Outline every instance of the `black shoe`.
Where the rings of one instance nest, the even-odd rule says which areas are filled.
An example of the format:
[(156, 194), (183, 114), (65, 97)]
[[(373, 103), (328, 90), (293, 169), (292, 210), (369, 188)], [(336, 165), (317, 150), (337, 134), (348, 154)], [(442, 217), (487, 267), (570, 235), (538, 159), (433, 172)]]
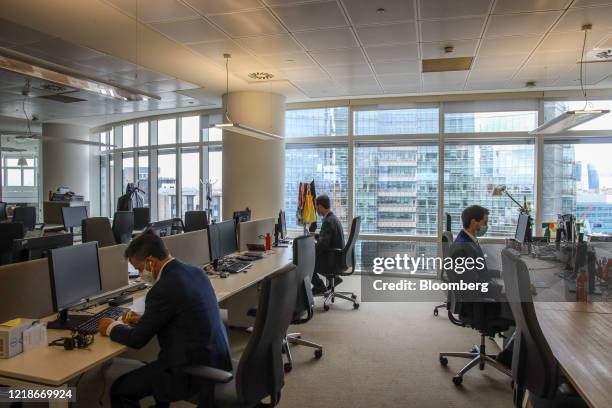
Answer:
[[(342, 283), (343, 281), (343, 279), (337, 276), (335, 276), (334, 278), (333, 276), (333, 281), (334, 285), (333, 286), (335, 287)], [(327, 288), (331, 289), (331, 280)]]
[(322, 284), (317, 284), (313, 285), (313, 287), (312, 291), (314, 296), (317, 296), (322, 295), (326, 293), (327, 289), (324, 284), (320, 283)]
[(502, 350), (496, 357), (496, 361), (497, 361), (506, 367), (511, 368), (512, 364), (512, 350)]

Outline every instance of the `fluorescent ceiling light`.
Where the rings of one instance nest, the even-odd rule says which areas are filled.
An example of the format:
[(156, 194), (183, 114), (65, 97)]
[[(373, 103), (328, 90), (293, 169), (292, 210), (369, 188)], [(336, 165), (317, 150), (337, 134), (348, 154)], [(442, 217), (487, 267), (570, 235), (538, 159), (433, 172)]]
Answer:
[(218, 129), (225, 130), (240, 134), (247, 136), (252, 137), (263, 140), (282, 140), (283, 137), (275, 134), (258, 129), (247, 126), (239, 123), (226, 123), (222, 124), (217, 124), (209, 126), (212, 129)]
[(57, 65), (4, 48), (0, 47), (0, 69), (10, 71), (25, 76), (42, 80), (97, 94), (102, 96), (125, 101), (145, 101), (151, 99), (161, 100), (160, 96), (132, 88), (128, 87), (121, 87), (106, 83), (98, 80), (90, 79), (68, 68)]
[(555, 134), (563, 132), (584, 123), (611, 112), (608, 110), (573, 110), (571, 111), (567, 111), (552, 119), (530, 132), (530, 134)]

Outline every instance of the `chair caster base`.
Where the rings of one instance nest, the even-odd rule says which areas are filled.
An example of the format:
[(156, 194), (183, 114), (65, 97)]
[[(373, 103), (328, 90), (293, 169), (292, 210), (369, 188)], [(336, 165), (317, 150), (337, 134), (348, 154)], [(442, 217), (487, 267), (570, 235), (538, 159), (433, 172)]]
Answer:
[(315, 349), (314, 356), (316, 359), (320, 359), (323, 355), (323, 350), (321, 349), (317, 349), (316, 351)]
[(436, 307), (433, 312), (434, 317), (435, 316), (438, 316), (439, 314), (438, 310)]
[(292, 370), (292, 363), (285, 363), (284, 366), (284, 372), (287, 373), (291, 372)]
[(453, 382), (456, 386), (460, 386), (461, 385), (463, 380), (462, 376), (454, 376), (452, 380)]
[(441, 357), (440, 356), (439, 361), (442, 366), (447, 366), (448, 364), (448, 359), (445, 357)]
[(323, 307), (324, 311), (329, 311), (330, 307), (328, 305), (324, 305)]
[(353, 303), (353, 309), (355, 309), (355, 310), (359, 308), (360, 304), (358, 303)]

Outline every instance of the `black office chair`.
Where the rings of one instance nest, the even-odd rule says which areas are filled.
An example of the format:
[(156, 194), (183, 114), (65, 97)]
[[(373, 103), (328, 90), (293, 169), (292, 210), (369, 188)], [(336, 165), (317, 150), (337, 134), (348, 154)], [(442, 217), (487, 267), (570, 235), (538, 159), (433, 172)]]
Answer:
[(172, 224), (171, 222), (170, 234), (173, 235), (179, 234), (184, 232), (185, 231), (185, 227), (182, 219), (180, 218), (174, 218), (171, 220)]
[(189, 232), (193, 231), (206, 229), (208, 226), (208, 220), (207, 216), (206, 211), (186, 211), (185, 213), (184, 228), (184, 232)]
[[(450, 252), (450, 247), (453, 242), (453, 237), (451, 231), (445, 231), (442, 236), (442, 259), (445, 260), (449, 256)], [(438, 309), (443, 308), (448, 309), (450, 301), (449, 293), (447, 291), (446, 298), (446, 302), (436, 305), (433, 312), (434, 316), (438, 316), (439, 312)], [(442, 267), (440, 278), (441, 282), (448, 282), (447, 272)]]
[[(475, 346), (471, 352), (443, 352), (439, 354), (439, 361), (445, 367), (448, 363), (448, 357), (466, 358), (470, 360), (453, 378), (453, 384), (462, 385), (463, 375), (476, 366), (483, 370), (487, 364), (510, 377), (512, 373), (502, 364), (496, 360), (496, 355), (486, 353), (485, 337), (493, 338), (497, 334), (501, 334), (514, 324), (513, 321), (500, 316), (500, 306), (495, 299), (487, 298), (486, 293), (457, 290), (449, 290), (450, 300), (448, 314), (449, 319), (453, 324), (463, 327), (470, 327), (475, 330), (479, 331), (481, 339), (479, 346)], [(448, 282), (455, 283), (460, 282), (462, 276), (451, 269), (447, 269)], [(448, 256), (453, 257), (452, 247)]]
[(328, 303), (334, 303), (336, 298), (340, 298), (352, 302), (354, 309), (359, 309), (359, 304), (357, 301), (357, 296), (352, 292), (343, 292), (335, 290), (334, 277), (341, 276), (347, 276), (353, 274), (355, 270), (355, 245), (360, 231), (361, 217), (355, 217), (352, 221), (349, 236), (344, 248), (340, 249), (333, 249), (329, 250), (330, 255), (334, 258), (334, 263), (338, 267), (327, 276), (330, 283), (330, 289), (324, 295), (324, 310), (328, 311), (330, 307)]
[(131, 211), (116, 211), (113, 218), (112, 230), (115, 242), (118, 244), (125, 243), (129, 243), (132, 237), (132, 233), (134, 229), (134, 213)]
[(24, 238), (26, 230), (22, 222), (5, 222), (0, 224), (0, 265), (4, 265), (13, 263), (13, 240)]
[(6, 221), (7, 219), (7, 214), (6, 210), (7, 204), (6, 202), (1, 202), (0, 200), (0, 221)]
[(90, 218), (87, 218), (82, 221), (82, 226), (81, 230), (82, 234), (82, 243), (97, 241), (98, 243), (98, 247), (103, 247), (116, 245), (116, 243), (110, 223), (109, 219), (106, 217), (94, 217)]
[(548, 406), (569, 406), (583, 407), (587, 406), (563, 377), (558, 364), (542, 331), (538, 322), (533, 302), (529, 272), (525, 263), (520, 258), (520, 254), (514, 250), (507, 248), (502, 250), (502, 269), (506, 295), (516, 323), (516, 329), (513, 352), (512, 373), (515, 391), (514, 397), (515, 407), (521, 407), (526, 389), (530, 392), (530, 398), (533, 407)]
[[(262, 406), (261, 400), (270, 397), (269, 406), (275, 406), (279, 403), (284, 380), (284, 376), (282, 352), (283, 340), (292, 319), (297, 294), (298, 280), (294, 265), (290, 264), (262, 282), (259, 294), (258, 310), (252, 333), (236, 367), (230, 372), (206, 366), (191, 366), (184, 371), (188, 374), (205, 381), (198, 403), (198, 407), (251, 407)], [(207, 385), (211, 382), (217, 384), (212, 391)]]
[[(306, 235), (298, 237), (293, 240), (293, 262), (296, 266), (296, 271), (298, 278), (298, 290), (295, 308), (291, 324), (304, 324), (311, 320), (314, 314), (314, 299), (311, 282), (315, 267), (315, 256), (316, 251), (314, 238), (310, 235)], [(300, 333), (288, 333), (285, 338), (285, 352), (288, 362), (284, 364), (285, 372), (291, 371), (292, 367), (292, 359), (289, 345), (300, 345), (313, 348), (315, 349), (314, 356), (318, 359), (322, 357), (323, 353), (323, 347), (318, 344), (302, 339)]]
[(22, 222), (27, 231), (31, 231), (35, 229), (36, 223), (36, 208), (31, 206), (19, 206), (14, 209), (12, 222)]
[(151, 219), (150, 216), (150, 207), (139, 207), (133, 208), (134, 218), (134, 230), (144, 230), (149, 224)]

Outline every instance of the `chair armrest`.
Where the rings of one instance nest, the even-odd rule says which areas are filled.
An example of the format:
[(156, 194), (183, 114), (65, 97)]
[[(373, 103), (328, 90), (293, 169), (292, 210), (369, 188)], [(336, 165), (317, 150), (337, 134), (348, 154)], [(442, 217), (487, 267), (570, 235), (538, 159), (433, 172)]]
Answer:
[(217, 383), (226, 383), (230, 382), (233, 378), (233, 373), (228, 371), (223, 370), (208, 366), (198, 365), (185, 368), (184, 371), (186, 374), (204, 379)]

